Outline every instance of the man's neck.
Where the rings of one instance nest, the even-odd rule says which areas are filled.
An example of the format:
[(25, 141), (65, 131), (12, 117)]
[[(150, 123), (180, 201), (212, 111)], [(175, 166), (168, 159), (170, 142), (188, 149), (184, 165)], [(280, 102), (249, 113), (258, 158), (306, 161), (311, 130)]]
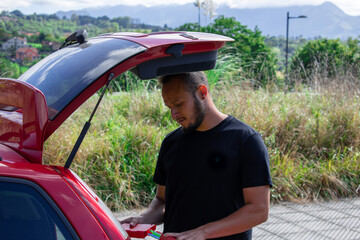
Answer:
[(202, 123), (200, 125), (196, 130), (199, 131), (206, 131), (211, 129), (218, 125), (221, 122), (226, 118), (229, 116), (227, 115), (222, 113), (218, 110), (215, 108), (207, 112)]

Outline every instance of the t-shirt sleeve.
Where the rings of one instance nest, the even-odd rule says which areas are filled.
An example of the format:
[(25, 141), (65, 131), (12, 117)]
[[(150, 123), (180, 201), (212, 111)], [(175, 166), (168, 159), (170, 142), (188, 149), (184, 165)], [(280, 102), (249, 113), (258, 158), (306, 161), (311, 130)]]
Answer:
[(153, 179), (153, 181), (157, 184), (165, 186), (166, 184), (166, 178), (165, 167), (164, 156), (163, 158), (164, 152), (164, 144), (162, 144), (160, 149), (158, 158), (154, 174)]
[(272, 182), (270, 174), (269, 159), (269, 155), (266, 147), (259, 133), (257, 133), (250, 136), (246, 141), (243, 146), (242, 151), (241, 163), (240, 163), (242, 186), (244, 188), (260, 186), (268, 185), (272, 186)]

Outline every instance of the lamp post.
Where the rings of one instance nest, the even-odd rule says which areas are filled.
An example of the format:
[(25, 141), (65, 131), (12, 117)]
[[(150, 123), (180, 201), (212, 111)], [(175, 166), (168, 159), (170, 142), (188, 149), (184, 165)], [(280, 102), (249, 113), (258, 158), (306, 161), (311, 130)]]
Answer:
[(289, 27), (289, 20), (292, 19), (302, 18), (306, 18), (308, 17), (304, 15), (296, 16), (298, 17), (293, 17), (289, 15), (289, 12), (287, 12), (287, 16), (286, 33), (286, 52), (285, 71), (285, 93), (287, 88), (286, 84), (288, 84), (289, 83), (288, 78), (288, 43)]

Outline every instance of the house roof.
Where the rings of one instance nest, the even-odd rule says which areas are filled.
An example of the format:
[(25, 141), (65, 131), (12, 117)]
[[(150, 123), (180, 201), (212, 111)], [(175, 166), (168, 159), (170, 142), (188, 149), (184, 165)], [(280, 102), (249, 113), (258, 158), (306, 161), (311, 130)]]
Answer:
[(26, 41), (22, 38), (20, 37), (15, 37), (12, 39), (18, 39), (22, 41)]
[(18, 53), (25, 53), (23, 54), (28, 53), (32, 53), (34, 55), (38, 55), (38, 50), (36, 48), (32, 48), (26, 47), (24, 48), (20, 48), (15, 51)]

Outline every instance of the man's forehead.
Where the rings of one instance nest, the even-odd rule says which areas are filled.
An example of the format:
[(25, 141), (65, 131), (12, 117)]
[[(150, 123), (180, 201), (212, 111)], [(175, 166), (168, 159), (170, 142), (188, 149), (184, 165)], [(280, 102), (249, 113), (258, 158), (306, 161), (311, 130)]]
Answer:
[(174, 78), (174, 79), (163, 84), (162, 88), (162, 92), (163, 96), (165, 93), (167, 96), (168, 92), (170, 94), (175, 94), (177, 92), (182, 93), (180, 92), (184, 91), (184, 85), (183, 81), (180, 80), (182, 79), (178, 79)]
[(166, 104), (173, 104), (177, 102), (182, 101), (187, 98), (188, 97), (183, 94), (168, 94), (170, 95), (163, 94), (162, 96), (165, 103)]
[(163, 82), (163, 87), (179, 86), (183, 86), (185, 84), (184, 79), (175, 76), (170, 78), (165, 82)]
[(173, 91), (163, 91), (162, 94), (163, 99), (166, 105), (170, 104), (174, 104), (178, 102), (188, 100), (192, 95), (187, 91), (183, 89), (173, 89)]

